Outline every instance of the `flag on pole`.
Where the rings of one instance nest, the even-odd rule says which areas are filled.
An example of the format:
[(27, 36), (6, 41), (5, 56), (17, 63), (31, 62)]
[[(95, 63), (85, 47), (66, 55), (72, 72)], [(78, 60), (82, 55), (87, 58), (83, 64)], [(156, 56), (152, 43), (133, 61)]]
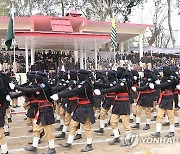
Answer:
[(9, 48), (10, 48), (12, 44), (12, 40), (15, 38), (14, 33), (14, 11), (13, 13), (14, 9), (14, 7), (12, 4), (12, 7), (10, 19), (8, 25), (7, 33), (6, 34), (5, 45)]
[(7, 31), (6, 35), (6, 39), (5, 43), (8, 48), (10, 48), (12, 44), (12, 40), (15, 38), (14, 35), (14, 25), (12, 16), (11, 15), (9, 22)]
[(117, 33), (116, 24), (114, 16), (113, 15), (112, 21), (111, 34), (111, 47), (114, 49), (116, 49), (117, 45)]

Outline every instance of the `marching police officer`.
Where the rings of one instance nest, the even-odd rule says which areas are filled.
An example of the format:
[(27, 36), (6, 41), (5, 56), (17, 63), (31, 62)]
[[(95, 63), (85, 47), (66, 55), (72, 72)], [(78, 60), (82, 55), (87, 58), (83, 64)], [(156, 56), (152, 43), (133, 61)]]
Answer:
[(146, 69), (144, 71), (144, 77), (141, 82), (139, 88), (133, 87), (134, 91), (139, 91), (137, 101), (137, 105), (136, 120), (136, 124), (133, 126), (131, 127), (134, 128), (139, 129), (140, 127), (140, 118), (142, 109), (144, 109), (146, 113), (147, 119), (146, 125), (144, 129), (143, 127), (143, 130), (147, 130), (150, 129), (151, 113), (151, 107), (153, 107), (153, 99), (152, 94), (155, 90), (150, 89), (148, 85), (149, 83), (153, 83), (155, 82), (155, 78), (150, 70)]
[(21, 87), (10, 84), (11, 88), (12, 89), (16, 89), (26, 93), (30, 93), (33, 94), (34, 92), (38, 101), (38, 110), (35, 116), (35, 118), (34, 122), (39, 125), (37, 125), (33, 127), (33, 135), (34, 133), (33, 143), (31, 147), (26, 147), (25, 150), (35, 152), (37, 151), (37, 149), (40, 137), (40, 133), (43, 127), (45, 134), (45, 135), (49, 143), (49, 147), (47, 153), (48, 154), (55, 154), (56, 152), (54, 143), (54, 139), (52, 131), (52, 124), (56, 123), (55, 122), (53, 110), (53, 106), (51, 102), (50, 96), (52, 95), (52, 89), (50, 85), (48, 83), (46, 74), (42, 72), (37, 72), (36, 75), (37, 87), (33, 88)]
[(8, 148), (6, 139), (4, 133), (3, 127), (5, 123), (5, 119), (6, 107), (7, 105), (5, 104), (9, 104), (8, 101), (12, 101), (11, 100), (8, 94), (9, 94), (9, 89), (7, 87), (6, 75), (4, 73), (0, 72), (0, 134), (1, 138), (0, 139), (0, 143), (2, 151), (3, 154), (8, 154)]
[[(64, 139), (65, 138), (65, 134), (67, 131), (67, 129), (70, 123), (71, 119), (71, 114), (74, 110), (77, 104), (78, 97), (76, 96), (72, 96), (74, 97), (69, 97), (67, 102), (66, 103), (65, 107), (66, 106), (65, 116), (64, 123), (62, 131), (62, 133), (54, 137), (61, 139)], [(70, 90), (74, 89), (77, 85), (77, 71), (70, 71), (70, 80), (68, 85), (68, 89)], [(81, 134), (79, 134), (80, 136), (81, 139)]]
[(169, 134), (166, 135), (166, 137), (172, 137), (175, 135), (174, 132), (174, 110), (175, 106), (174, 101), (174, 93), (173, 93), (175, 88), (178, 83), (178, 81), (173, 72), (168, 66), (164, 66), (163, 69), (163, 76), (160, 82), (160, 84), (151, 84), (148, 86), (152, 89), (160, 89), (160, 96), (158, 101), (158, 105), (159, 105), (157, 117), (156, 124), (156, 132), (152, 134), (151, 135), (155, 137), (160, 137), (160, 135), (164, 113), (166, 113), (169, 119), (170, 125), (170, 130)]
[(52, 99), (56, 100), (60, 97), (69, 97), (78, 96), (78, 99), (76, 109), (75, 109), (70, 123), (69, 134), (67, 141), (68, 142), (64, 144), (60, 144), (62, 147), (67, 148), (71, 148), (77, 128), (79, 125), (80, 124), (84, 125), (82, 126), (85, 131), (85, 132), (87, 139), (87, 144), (85, 148), (80, 151), (83, 152), (87, 152), (93, 150), (92, 143), (92, 131), (91, 124), (93, 124), (95, 123), (95, 119), (93, 107), (94, 102), (93, 97), (93, 89), (92, 84), (89, 78), (89, 71), (84, 70), (80, 70), (79, 72), (78, 70), (78, 77), (79, 81), (78, 82), (78, 86), (71, 90), (66, 90), (59, 93), (51, 96)]
[[(106, 116), (111, 107), (115, 97), (115, 93), (114, 92), (110, 92), (106, 94), (104, 99), (103, 102), (100, 113), (100, 128), (97, 130), (94, 131), (97, 133), (102, 133), (100, 134), (104, 133), (104, 129)], [(117, 82), (116, 76), (116, 72), (114, 71), (108, 71), (108, 82), (109, 83), (105, 84), (105, 88), (109, 88), (115, 86)]]
[[(115, 94), (114, 102), (113, 104), (112, 113), (110, 121), (110, 124), (113, 130), (114, 135), (114, 139), (108, 143), (111, 145), (115, 145), (114, 144), (120, 143), (120, 136), (118, 128), (118, 123), (120, 116), (121, 116), (124, 129), (126, 133), (126, 135), (131, 134), (130, 121), (129, 123), (130, 107), (130, 91), (133, 84), (132, 80), (132, 76), (129, 71), (128, 71), (123, 68), (118, 68), (117, 71), (117, 77), (118, 81), (115, 86), (111, 87), (107, 89), (100, 90), (100, 93), (105, 93), (114, 92)], [(121, 146), (126, 146), (128, 145), (124, 142)], [(95, 89), (95, 93), (97, 93)]]

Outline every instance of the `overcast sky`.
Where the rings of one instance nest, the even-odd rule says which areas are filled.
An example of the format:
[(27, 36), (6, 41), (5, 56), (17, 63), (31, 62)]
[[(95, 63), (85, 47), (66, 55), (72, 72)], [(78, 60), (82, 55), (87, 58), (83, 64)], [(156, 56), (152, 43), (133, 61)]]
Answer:
[[(139, 6), (138, 8), (134, 9), (132, 14), (130, 18), (130, 21), (133, 23), (140, 23), (149, 24), (153, 24), (152, 20), (153, 18), (152, 13), (153, 15), (154, 10), (153, 1), (155, 0), (147, 0), (147, 3), (144, 4), (144, 8), (142, 10), (141, 8), (143, 7)], [(176, 41), (176, 45), (179, 46), (180, 46), (180, 15), (178, 15), (178, 9), (174, 9), (173, 7), (171, 15), (172, 19), (172, 29), (175, 30), (174, 33)], [(163, 24), (164, 28), (168, 30), (168, 20), (165, 20)], [(173, 1), (172, 8), (174, 4), (175, 5), (176, 0), (171, 0)], [(166, 2), (166, 0), (161, 0), (164, 2)], [(167, 32), (168, 34), (168, 31)]]
[[(140, 24), (142, 20), (142, 23), (147, 23), (152, 24), (152, 14), (154, 10), (153, 1), (154, 0), (147, 0), (147, 3), (144, 4), (144, 9), (140, 9), (143, 7), (140, 6), (136, 9), (134, 9), (132, 14), (131, 17), (131, 21), (133, 22), (137, 22), (137, 20)], [(173, 29), (180, 30), (179, 23), (180, 25), (180, 15), (178, 15), (178, 11), (176, 8), (176, 10), (172, 8), (172, 11), (173, 9), (171, 16), (172, 14), (172, 23)], [(167, 29), (168, 24), (167, 26), (167, 19), (164, 23), (164, 25)], [(177, 0), (172, 0), (173, 2), (172, 6), (173, 5), (175, 5), (175, 1)], [(165, 2), (167, 1), (165, 0), (161, 0)]]

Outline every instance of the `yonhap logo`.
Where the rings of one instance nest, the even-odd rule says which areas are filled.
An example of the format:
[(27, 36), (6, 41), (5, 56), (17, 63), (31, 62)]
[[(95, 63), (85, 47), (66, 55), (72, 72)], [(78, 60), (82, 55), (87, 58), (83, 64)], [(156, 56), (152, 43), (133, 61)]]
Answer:
[(135, 133), (130, 133), (128, 134), (127, 134), (124, 140), (124, 143), (131, 148), (135, 147), (139, 144), (140, 140), (139, 138), (139, 134)]
[(162, 137), (158, 138), (148, 137), (143, 137), (145, 138), (141, 138), (140, 141), (140, 142), (148, 144), (155, 144), (153, 143), (160, 144), (173, 144), (178, 142), (179, 140), (179, 138), (172, 138)]
[(140, 142), (144, 144), (174, 144), (180, 141), (180, 139), (176, 137), (172, 138), (162, 137), (158, 138), (150, 137), (140, 137), (139, 134), (135, 133), (130, 133), (129, 135), (128, 133), (124, 139), (124, 143), (130, 148), (133, 148), (137, 146)]

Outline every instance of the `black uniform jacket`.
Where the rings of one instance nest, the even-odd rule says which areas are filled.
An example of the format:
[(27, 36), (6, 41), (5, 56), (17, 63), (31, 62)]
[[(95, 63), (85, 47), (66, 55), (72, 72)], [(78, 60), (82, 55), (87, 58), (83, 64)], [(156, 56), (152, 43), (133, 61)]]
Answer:
[(69, 88), (67, 91), (67, 89), (59, 93), (58, 92), (59, 97), (69, 97), (78, 96), (78, 106), (77, 104), (75, 111), (74, 109), (74, 113), (72, 117), (73, 119), (74, 120), (80, 123), (84, 124), (87, 120), (89, 117), (92, 124), (95, 123), (95, 118), (93, 108), (94, 101), (93, 99), (92, 86), (89, 82), (85, 81), (80, 81), (78, 85), (78, 86), (71, 90)]
[(115, 86), (110, 88), (101, 90), (101, 93), (105, 93), (114, 92), (116, 95), (114, 100), (113, 103), (112, 113), (114, 114), (121, 115), (129, 115), (130, 113), (130, 103), (129, 92), (132, 85), (128, 83), (130, 83), (131, 82), (119, 80)]

